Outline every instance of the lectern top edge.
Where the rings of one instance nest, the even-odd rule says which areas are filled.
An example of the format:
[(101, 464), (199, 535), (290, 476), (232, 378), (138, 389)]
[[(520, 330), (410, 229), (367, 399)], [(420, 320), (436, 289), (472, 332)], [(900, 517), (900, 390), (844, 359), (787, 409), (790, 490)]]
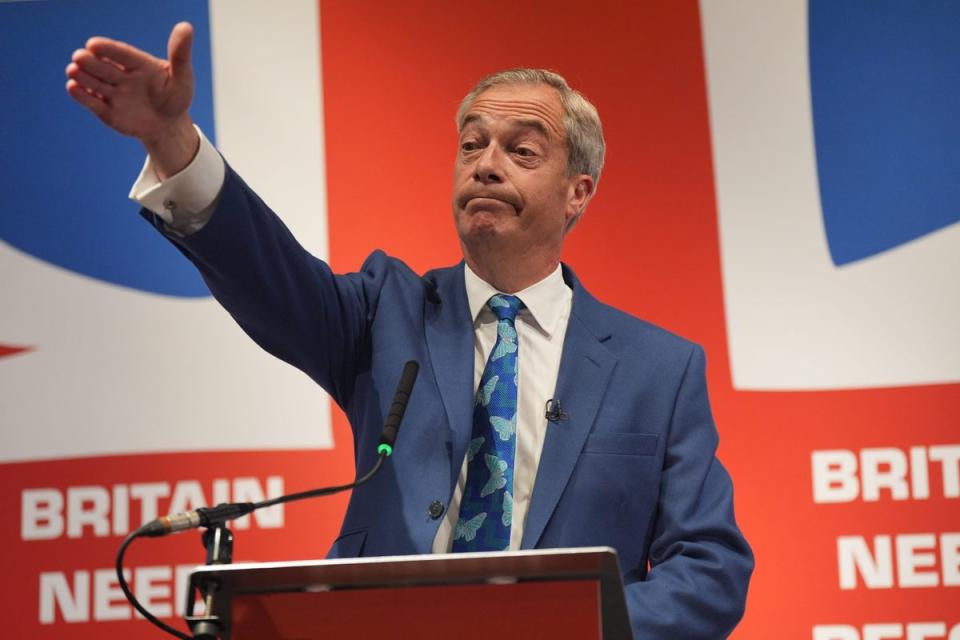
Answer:
[[(592, 580), (599, 584), (599, 603), (603, 625), (603, 638), (631, 638), (631, 634), (618, 558), (615, 550), (609, 547), (586, 547), (581, 548), (450, 554), (414, 555), (305, 561), (255, 563), (202, 566), (193, 571), (190, 580), (190, 597), (213, 580), (218, 586), (218, 591), (228, 600), (234, 596), (291, 592), (307, 592), (345, 589), (392, 588), (444, 585), (493, 583), (515, 581)], [(220, 615), (230, 616), (224, 609)]]
[(604, 583), (621, 584), (619, 566), (615, 550), (608, 547), (449, 554), (415, 555), (305, 561), (233, 564), (197, 567), (191, 575), (191, 587), (199, 587), (206, 579), (228, 584), (234, 593), (248, 593), (400, 585), (423, 585), (441, 582), (483, 582), (492, 578), (541, 579), (574, 578), (597, 579)]

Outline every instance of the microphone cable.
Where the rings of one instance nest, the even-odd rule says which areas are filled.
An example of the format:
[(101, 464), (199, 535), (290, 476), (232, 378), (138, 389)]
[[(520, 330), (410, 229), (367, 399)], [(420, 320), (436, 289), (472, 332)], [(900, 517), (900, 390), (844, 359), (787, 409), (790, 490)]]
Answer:
[(128, 534), (121, 543), (116, 556), (115, 569), (121, 590), (134, 609), (150, 622), (165, 632), (183, 640), (194, 640), (193, 636), (185, 633), (163, 622), (143, 607), (130, 588), (123, 571), (124, 557), (131, 543), (139, 537), (158, 537), (192, 528), (217, 526), (262, 508), (315, 497), (329, 495), (361, 486), (373, 478), (382, 467), (387, 457), (392, 455), (400, 423), (402, 419), (419, 370), (419, 362), (411, 360), (405, 364), (378, 445), (378, 457), (374, 465), (365, 475), (351, 483), (309, 490), (252, 503), (226, 503), (211, 507), (203, 507), (192, 511), (154, 519)]

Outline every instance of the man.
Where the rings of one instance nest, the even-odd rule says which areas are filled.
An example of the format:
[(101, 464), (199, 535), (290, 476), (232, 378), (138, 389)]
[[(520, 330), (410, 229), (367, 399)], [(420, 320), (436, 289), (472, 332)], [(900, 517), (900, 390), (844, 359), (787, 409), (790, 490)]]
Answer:
[[(198, 133), (186, 113), (192, 96), (191, 27), (181, 22), (171, 33), (168, 62), (106, 38), (92, 38), (67, 67), (67, 92), (115, 130), (142, 140), (149, 158), (134, 192), (148, 218), (198, 266), (215, 296), (254, 339), (273, 354), (302, 369), (330, 393), (347, 414), (354, 430), (358, 469), (370, 468), (393, 387), (405, 360), (418, 360), (422, 367), (392, 463), (369, 484), (355, 490), (330, 557), (347, 557), (476, 550), (613, 545), (619, 552), (633, 629), (637, 638), (717, 638), (727, 635), (741, 617), (753, 558), (733, 519), (731, 480), (714, 456), (717, 440), (706, 392), (702, 349), (596, 301), (560, 261), (563, 240), (593, 197), (603, 160), (603, 139), (596, 110), (557, 75), (538, 70), (517, 70), (488, 76), (465, 98), (457, 117), (459, 144), (454, 170), (453, 213), (465, 262), (419, 276), (397, 260), (375, 251), (356, 274), (338, 275), (299, 246), (287, 230)], [(551, 415), (543, 415), (546, 400), (560, 401)]]

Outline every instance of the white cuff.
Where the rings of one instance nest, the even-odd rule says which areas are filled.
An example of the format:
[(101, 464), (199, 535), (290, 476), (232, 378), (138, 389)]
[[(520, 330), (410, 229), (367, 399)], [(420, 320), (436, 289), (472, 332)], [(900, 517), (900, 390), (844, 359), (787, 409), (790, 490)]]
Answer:
[(198, 127), (194, 125), (200, 137), (200, 145), (197, 154), (187, 167), (164, 181), (160, 181), (148, 155), (141, 172), (131, 189), (128, 197), (157, 215), (173, 229), (186, 234), (195, 232), (209, 221), (225, 178), (225, 164), (221, 156)]

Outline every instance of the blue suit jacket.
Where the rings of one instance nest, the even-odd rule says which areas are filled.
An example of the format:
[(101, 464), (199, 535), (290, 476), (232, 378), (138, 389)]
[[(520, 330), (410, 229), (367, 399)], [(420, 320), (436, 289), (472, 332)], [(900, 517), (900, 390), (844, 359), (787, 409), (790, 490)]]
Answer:
[[(734, 520), (731, 479), (715, 457), (717, 438), (706, 390), (702, 348), (595, 300), (565, 265), (562, 273), (574, 296), (556, 390), (568, 419), (548, 427), (522, 542), (522, 548), (608, 545), (618, 549), (633, 628), (637, 638), (720, 638), (729, 633), (741, 616), (754, 559)], [(307, 253), (268, 208), (230, 169), (213, 218), (202, 230), (186, 238), (171, 238), (201, 271), (213, 293), (252, 338), (270, 352), (303, 370), (327, 391), (346, 412), (353, 428), (357, 469), (366, 471), (376, 460), (376, 446), (403, 364), (413, 358), (422, 364), (392, 458), (377, 477), (353, 493), (331, 557), (429, 553), (440, 521), (427, 514), (432, 501), (449, 504), (470, 437), (474, 394), (474, 334), (464, 286), (463, 264), (419, 275), (381, 252), (372, 253), (358, 273), (335, 276), (326, 264)]]

